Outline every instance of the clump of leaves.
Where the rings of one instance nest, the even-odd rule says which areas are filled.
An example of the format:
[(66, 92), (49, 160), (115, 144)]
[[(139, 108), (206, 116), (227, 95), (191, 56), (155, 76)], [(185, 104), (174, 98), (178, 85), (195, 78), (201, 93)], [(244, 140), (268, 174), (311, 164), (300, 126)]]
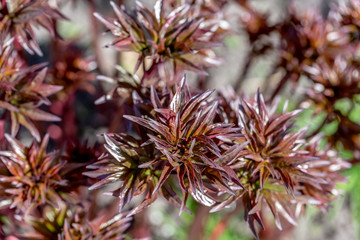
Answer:
[(39, 69), (40, 66), (35, 66), (26, 70), (15, 68), (8, 68), (8, 63), (12, 61), (16, 62), (18, 59), (11, 59), (13, 56), (12, 52), (6, 47), (4, 52), (1, 53), (0, 58), (1, 58), (0, 67), (2, 74), (0, 74), (0, 106), (10, 112), (11, 116), (11, 134), (15, 137), (21, 124), (26, 127), (37, 141), (40, 141), (40, 133), (31, 120), (40, 121), (59, 121), (60, 119), (56, 116), (39, 109), (42, 104), (49, 105), (50, 103), (48, 97), (62, 89), (62, 87), (44, 83), (46, 75), (47, 69), (45, 68), (36, 73), (35, 70)]
[[(114, 135), (109, 134), (105, 135), (106, 142), (105, 147), (111, 156), (105, 155), (100, 158), (98, 162), (88, 167), (97, 170), (85, 173), (91, 177), (96, 177), (102, 179), (90, 187), (90, 189), (96, 189), (114, 182), (121, 182), (121, 186), (110, 194), (119, 198), (120, 202), (119, 204), (120, 210), (124, 207), (124, 205), (129, 203), (133, 197), (146, 192), (145, 200), (135, 209), (129, 214), (134, 214), (151, 203), (157, 198), (157, 194), (153, 194), (157, 180), (159, 176), (157, 170), (158, 166), (149, 164), (156, 158), (154, 150), (151, 146), (146, 146), (142, 147), (141, 141), (138, 140), (128, 135), (124, 134)], [(169, 190), (172, 194), (174, 191), (168, 186), (163, 188), (166, 194)]]
[(33, 54), (35, 53), (42, 56), (41, 50), (37, 42), (33, 27), (41, 26), (50, 32), (53, 37), (57, 36), (54, 26), (56, 20), (63, 19), (67, 19), (58, 10), (50, 6), (47, 0), (13, 0), (11, 1), (1, 0), (0, 5), (0, 43), (4, 42), (8, 36), (15, 38), (16, 43), (20, 44), (28, 53)]
[(249, 141), (248, 149), (253, 153), (245, 157), (251, 165), (248, 169), (253, 169), (251, 173), (252, 176), (259, 174), (259, 182), (261, 190), (265, 183), (270, 176), (275, 179), (281, 180), (290, 193), (293, 189), (292, 183), (288, 177), (290, 173), (296, 174), (297, 170), (298, 161), (305, 162), (313, 159), (304, 152), (296, 150), (299, 148), (299, 140), (304, 132), (304, 128), (295, 133), (291, 133), (292, 124), (289, 123), (301, 112), (298, 110), (288, 113), (284, 113), (280, 115), (275, 114), (276, 105), (272, 110), (268, 111), (263, 99), (262, 95), (258, 92), (256, 96), (256, 101), (251, 103), (243, 99), (240, 107), (241, 113), (241, 121), (246, 133), (245, 136)]
[(109, 218), (106, 213), (103, 216), (96, 219), (90, 219), (83, 204), (78, 204), (74, 205), (63, 205), (59, 208), (55, 208), (47, 204), (42, 210), (42, 213), (38, 216), (27, 216), (24, 221), (27, 225), (24, 227), (32, 227), (33, 231), (29, 230), (26, 234), (15, 233), (15, 236), (25, 240), (36, 239), (43, 240), (52, 239), (71, 240), (69, 239), (90, 240), (123, 239), (125, 231), (126, 231), (130, 224), (131, 218), (127, 217), (122, 214), (116, 214), (113, 218)]
[[(259, 40), (267, 36), (272, 32), (275, 30), (275, 26), (271, 26), (268, 22), (268, 17), (269, 19), (268, 13), (260, 13), (251, 7), (249, 3), (246, 1), (244, 1), (240, 3), (240, 4), (245, 11), (245, 13), (240, 17), (240, 21), (243, 26), (244, 29), (248, 35), (249, 40), (251, 44), (253, 44)], [(261, 50), (265, 50), (264, 48)]]
[(36, 65), (28, 68), (25, 63), (21, 60), (16, 52), (11, 45), (14, 40), (10, 40), (5, 44), (0, 46), (0, 100), (0, 107), (1, 107), (9, 112), (11, 116), (11, 132), (12, 136), (16, 135), (19, 129), (20, 125), (26, 127), (37, 141), (40, 141), (40, 135), (38, 130), (32, 121), (59, 121), (60, 119), (56, 116), (39, 109), (42, 104), (51, 105), (48, 97), (61, 90), (62, 86), (51, 85), (44, 83), (46, 76), (47, 69), (45, 68), (36, 73), (43, 65)]
[(64, 166), (65, 162), (61, 160), (58, 152), (47, 153), (46, 148), (48, 144), (49, 136), (46, 134), (41, 143), (42, 144), (33, 143), (30, 147), (26, 147), (24, 144), (8, 135), (5, 136), (13, 151), (0, 151), (0, 157), (9, 172), (9, 175), (0, 176), (0, 181), (9, 185), (5, 190), (8, 195), (11, 202), (10, 208), (16, 208), (20, 213), (24, 213), (26, 215), (38, 206), (46, 203), (56, 207), (62, 200), (61, 192), (57, 192), (58, 189), (66, 185), (67, 181), (61, 178), (59, 173)]
[[(236, 161), (232, 163), (231, 168), (242, 177), (240, 179), (247, 192), (239, 192), (242, 197), (242, 202), (245, 207), (245, 218), (254, 234), (258, 236), (254, 224), (255, 220), (263, 227), (260, 215), (261, 207), (265, 202), (269, 207), (275, 218), (277, 225), (281, 230), (280, 215), (290, 223), (296, 224), (295, 206), (306, 204), (320, 204), (327, 205), (331, 200), (332, 190), (337, 182), (344, 179), (339, 177), (334, 179), (331, 171), (324, 171), (320, 173), (318, 167), (322, 164), (330, 169), (337, 166), (327, 158), (322, 158), (319, 160), (320, 155), (312, 148), (312, 151), (307, 151), (305, 147), (307, 142), (303, 139), (306, 129), (302, 129), (294, 132), (292, 120), (301, 112), (298, 110), (286, 113), (286, 105), (282, 114), (276, 114), (277, 105), (275, 104), (269, 112), (262, 97), (259, 91), (253, 101), (242, 99), (238, 109), (240, 109), (239, 116), (243, 127), (244, 135), (249, 142), (246, 149), (248, 151), (242, 156), (241, 161)], [(234, 196), (232, 200), (238, 200)], [(304, 185), (307, 186), (305, 191)]]
[(335, 105), (337, 101), (345, 98), (349, 99), (353, 99), (360, 91), (358, 78), (359, 72), (357, 65), (354, 59), (339, 55), (335, 59), (333, 62), (329, 62), (322, 58), (318, 59), (318, 61), (312, 65), (305, 68), (304, 70), (314, 83), (314, 85), (306, 90), (307, 97), (308, 101), (312, 102), (314, 106), (316, 106), (317, 111), (326, 111), (331, 119), (332, 116), (335, 110)]
[[(239, 157), (244, 146), (244, 140), (239, 128), (235, 128), (233, 124), (226, 124), (213, 122), (217, 106), (217, 102), (208, 103), (211, 91), (204, 92), (191, 98), (184, 79), (179, 86), (168, 108), (164, 108), (155, 93), (152, 96), (153, 103), (156, 114), (154, 119), (146, 119), (130, 116), (125, 117), (152, 131), (148, 135), (155, 146), (161, 153), (162, 157), (156, 161), (165, 161), (165, 165), (155, 191), (161, 187), (164, 182), (168, 179), (174, 170), (177, 174), (179, 185), (183, 193), (183, 206), (185, 205), (187, 197), (190, 192), (194, 199), (205, 205), (211, 206), (215, 203), (209, 193), (215, 191), (231, 191), (229, 185), (231, 183), (236, 184), (241, 187), (239, 180), (233, 171), (227, 167), (225, 163)], [(202, 176), (206, 176), (205, 180)]]
[[(139, 57), (134, 72), (142, 65), (145, 73), (145, 77), (158, 73), (166, 72), (165, 63), (171, 66), (170, 70), (176, 75), (183, 70), (188, 70), (193, 71), (199, 74), (206, 74), (203, 67), (215, 66), (220, 63), (211, 48), (219, 45), (219, 41), (215, 41), (212, 37), (215, 31), (212, 27), (202, 24), (203, 20), (194, 10), (193, 6), (186, 4), (167, 12), (163, 0), (158, 0), (152, 12), (138, 2), (134, 13), (127, 12), (124, 7), (118, 7), (115, 3), (111, 2), (118, 19), (109, 19), (96, 14), (95, 15), (112, 33), (117, 38), (110, 45), (119, 51), (133, 51), (138, 53)], [(145, 59), (150, 59), (152, 63), (150, 67), (146, 70)]]
[(351, 42), (356, 43), (359, 39), (358, 33), (360, 28), (360, 20), (359, 15), (360, 11), (359, 4), (360, 2), (357, 0), (351, 0), (349, 1), (340, 1), (338, 5), (333, 5), (332, 8), (331, 12), (329, 13), (329, 17), (335, 25), (348, 34)]
[[(125, 204), (131, 200), (132, 195), (142, 193), (147, 185), (149, 189), (145, 199), (154, 202), (158, 190), (167, 199), (183, 211), (186, 207), (187, 199), (190, 193), (198, 201), (205, 205), (212, 205), (216, 202), (210, 194), (223, 191), (234, 193), (230, 188), (230, 184), (236, 184), (241, 188), (241, 184), (233, 170), (226, 166), (226, 162), (233, 160), (241, 155), (241, 151), (246, 144), (239, 128), (235, 128), (233, 124), (226, 124), (214, 122), (217, 103), (206, 105), (212, 92), (208, 91), (191, 97), (184, 79), (171, 99), (170, 106), (163, 106), (154, 88), (152, 88), (151, 99), (155, 112), (154, 117), (141, 118), (127, 115), (126, 118), (144, 127), (148, 134), (148, 141), (143, 141), (142, 146), (127, 136), (125, 141), (123, 136), (106, 137), (108, 151), (116, 158), (110, 162), (109, 160), (101, 161), (107, 165), (94, 172), (95, 176), (102, 176), (102, 180), (94, 186), (99, 187), (114, 181), (123, 180), (122, 187), (114, 194), (121, 197), (121, 202)], [(171, 188), (171, 176), (176, 174), (178, 183), (176, 187), (182, 189), (183, 197), (182, 201)], [(144, 154), (145, 149), (151, 149), (150, 153)], [(134, 210), (144, 206), (145, 202)], [(131, 142), (132, 147), (128, 146)]]
[[(306, 99), (301, 103), (305, 106), (309, 105), (315, 107), (315, 114), (324, 112), (326, 113), (326, 117), (320, 125), (319, 128), (320, 128), (329, 123), (336, 123), (337, 129), (333, 134), (327, 137), (329, 142), (335, 148), (340, 141), (344, 148), (351, 151), (356, 155), (358, 155), (358, 149), (359, 145), (358, 140), (358, 135), (360, 132), (360, 126), (349, 118), (349, 115), (356, 104), (357, 100), (356, 101), (357, 96), (360, 92), (358, 76), (359, 75), (358, 66), (354, 59), (344, 56), (338, 56), (334, 61), (329, 63), (323, 59), (320, 59), (315, 63), (305, 69), (307, 73), (314, 83), (312, 87), (306, 89)], [(337, 107), (338, 103), (345, 100), (350, 102), (350, 110), (343, 109), (340, 111)]]
[(279, 52), (280, 52), (280, 60), (277, 68), (284, 69), (286, 73), (277, 86), (271, 98), (274, 98), (284, 86), (286, 82), (291, 81), (293, 82), (293, 87), (297, 86), (300, 76), (304, 74), (304, 67), (308, 66), (314, 63), (318, 57), (322, 56), (331, 59), (335, 55), (337, 40), (340, 36), (330, 38), (330, 34), (333, 33), (333, 28), (322, 18), (320, 13), (315, 10), (298, 13), (292, 5), (289, 10), (289, 17), (281, 23), (278, 27), (281, 40)]
[[(95, 79), (95, 74), (90, 72), (96, 68), (96, 63), (90, 59), (85, 58), (84, 55), (83, 50), (76, 46), (74, 41), (64, 43), (60, 41), (55, 41), (54, 44), (56, 49), (53, 53), (52, 63), (53, 67), (50, 71), (50, 74), (53, 84), (63, 86), (63, 88), (61, 92), (57, 94), (60, 99), (64, 99), (68, 95), (78, 90), (88, 91), (91, 94), (95, 94), (96, 90), (92, 83)], [(58, 49), (63, 49), (62, 51), (58, 51)]]
[[(80, 224), (76, 222), (69, 224), (67, 221), (64, 228), (64, 232), (63, 236), (64, 239), (99, 240), (113, 240), (126, 239), (125, 234), (126, 230), (130, 227), (132, 218), (120, 213), (114, 217), (109, 220), (107, 220), (104, 218), (95, 219), (89, 223)], [(88, 224), (88, 230), (84, 232), (84, 227)]]

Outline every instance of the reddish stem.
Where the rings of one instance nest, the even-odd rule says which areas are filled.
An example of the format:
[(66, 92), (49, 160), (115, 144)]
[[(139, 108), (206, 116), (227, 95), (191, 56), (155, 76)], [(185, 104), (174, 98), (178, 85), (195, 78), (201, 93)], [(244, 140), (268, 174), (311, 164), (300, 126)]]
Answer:
[(205, 232), (205, 228), (206, 224), (209, 214), (210, 208), (206, 206), (202, 205), (199, 205), (194, 216), (195, 216), (190, 228), (188, 234), (187, 240), (201, 240), (206, 238), (204, 238)]
[(292, 74), (289, 72), (287, 72), (283, 77), (278, 84), (276, 88), (272, 94), (269, 100), (267, 101), (271, 102), (274, 99), (284, 86), (284, 85), (290, 76)]
[(99, 37), (99, 25), (97, 20), (93, 15), (97, 10), (96, 5), (94, 2), (94, 0), (88, 0), (89, 6), (89, 16), (91, 23), (92, 27), (91, 28), (91, 42), (94, 53), (95, 60), (97, 64), (99, 73), (101, 74), (103, 71), (103, 66), (102, 62), (103, 59), (101, 53), (101, 49)]

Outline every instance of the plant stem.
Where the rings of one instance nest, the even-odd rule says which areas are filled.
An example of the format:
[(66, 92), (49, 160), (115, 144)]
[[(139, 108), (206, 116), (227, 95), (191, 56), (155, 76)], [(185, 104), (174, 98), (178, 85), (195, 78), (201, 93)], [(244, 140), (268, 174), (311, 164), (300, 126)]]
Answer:
[(99, 25), (97, 20), (93, 15), (97, 10), (94, 0), (88, 0), (89, 6), (89, 16), (91, 23), (92, 27), (91, 28), (91, 42), (94, 55), (96, 63), (97, 63), (99, 74), (102, 74), (103, 72), (103, 64), (100, 46), (99, 33)]
[(272, 94), (269, 100), (267, 101), (270, 102), (277, 96), (277, 95), (283, 87), (286, 82), (290, 76), (292, 74), (289, 72), (287, 72), (283, 77), (278, 84), (276, 88)]
[(189, 230), (187, 240), (203, 240), (205, 236), (204, 235), (206, 223), (209, 215), (210, 208), (206, 206), (202, 205), (199, 205), (194, 216), (195, 216), (191, 226)]
[(140, 213), (139, 213), (134, 217), (135, 219), (134, 225), (130, 231), (130, 235), (135, 239), (150, 239), (151, 234), (150, 229), (150, 227), (146, 217), (148, 211), (146, 210), (145, 210)]

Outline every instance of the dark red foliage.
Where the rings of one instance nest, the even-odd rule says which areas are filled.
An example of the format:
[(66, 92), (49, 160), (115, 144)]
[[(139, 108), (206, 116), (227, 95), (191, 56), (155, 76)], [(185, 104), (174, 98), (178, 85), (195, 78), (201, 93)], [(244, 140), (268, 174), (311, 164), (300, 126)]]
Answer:
[(10, 204), (10, 208), (15, 208), (26, 215), (38, 206), (40, 205), (49, 204), (56, 207), (62, 200), (62, 193), (57, 191), (62, 187), (68, 184), (66, 179), (62, 179), (59, 173), (64, 166), (65, 162), (61, 160), (58, 152), (47, 153), (46, 150), (49, 139), (48, 135), (45, 136), (40, 145), (34, 143), (29, 147), (24, 146), (22, 143), (8, 135), (5, 135), (11, 147), (12, 151), (0, 151), (0, 157), (9, 172), (9, 175), (4, 175), (0, 177), (1, 182), (10, 184), (4, 192), (9, 195)]
[[(242, 157), (236, 161), (232, 161), (230, 166), (240, 177), (241, 182), (247, 192), (241, 190), (237, 193), (241, 198), (233, 196), (229, 198), (228, 204), (232, 201), (242, 202), (245, 208), (245, 218), (254, 234), (258, 235), (254, 224), (256, 220), (262, 227), (262, 221), (260, 215), (262, 205), (266, 203), (270, 208), (275, 218), (277, 226), (281, 229), (280, 216), (292, 224), (296, 225), (295, 205), (318, 204), (325, 206), (330, 201), (333, 194), (329, 189), (333, 189), (336, 182), (343, 180), (341, 176), (330, 170), (335, 169), (340, 170), (348, 167), (346, 164), (329, 156), (325, 156), (323, 152), (319, 152), (316, 143), (306, 144), (304, 137), (305, 129), (292, 132), (293, 125), (292, 120), (299, 114), (298, 110), (286, 114), (286, 104), (282, 114), (276, 114), (277, 105), (275, 103), (269, 111), (265, 104), (262, 95), (258, 92), (253, 100), (232, 99), (230, 104), (233, 110), (239, 114), (240, 124), (243, 128), (244, 135), (249, 142)], [(218, 210), (227, 205), (221, 204), (213, 209)], [(322, 175), (319, 168), (323, 168), (322, 174), (328, 170), (328, 174)]]
[(6, 40), (7, 36), (9, 35), (15, 39), (16, 43), (22, 46), (28, 53), (42, 55), (42, 52), (36, 40), (36, 38), (33, 27), (41, 26), (51, 33), (54, 38), (56, 34), (54, 27), (55, 20), (66, 19), (58, 10), (50, 6), (46, 0), (14, 0), (10, 1), (2, 0), (0, 3), (0, 43)]
[[(149, 140), (136, 143), (137, 141), (129, 136), (117, 135), (106, 137), (107, 143), (106, 147), (115, 159), (111, 161), (107, 159), (103, 160), (95, 166), (100, 169), (90, 174), (99, 177), (103, 180), (91, 188), (96, 188), (114, 181), (123, 181), (122, 188), (112, 193), (120, 197), (121, 207), (130, 201), (133, 195), (137, 195), (147, 190), (147, 195), (143, 203), (138, 208), (147, 206), (151, 202), (155, 200), (158, 191), (172, 203), (181, 208), (181, 212), (185, 207), (189, 193), (197, 200), (206, 205), (213, 205), (215, 202), (209, 194), (215, 189), (233, 193), (228, 184), (236, 184), (241, 185), (235, 174), (230, 168), (226, 167), (226, 163), (231, 161), (240, 156), (244, 140), (239, 128), (234, 128), (234, 124), (225, 124), (213, 122), (216, 111), (216, 101), (207, 106), (211, 92), (207, 92), (191, 97), (184, 79), (167, 107), (163, 106), (154, 88), (153, 88), (150, 96), (154, 111), (153, 118), (141, 118), (127, 115), (126, 118), (144, 127), (149, 130), (148, 134)], [(176, 174), (178, 182), (177, 188), (181, 189), (183, 193), (182, 203), (172, 189), (170, 178), (171, 174)], [(101, 167), (103, 163), (106, 167)]]
[[(175, 76), (183, 70), (188, 70), (193, 71), (199, 74), (206, 74), (204, 67), (207, 67), (219, 65), (219, 60), (214, 57), (214, 53), (211, 48), (219, 45), (219, 41), (214, 41), (213, 35), (216, 33), (211, 27), (219, 28), (216, 22), (211, 24), (205, 24), (203, 19), (197, 12), (194, 6), (187, 4), (181, 6), (168, 12), (164, 5), (164, 0), (158, 0), (152, 11), (143, 6), (140, 2), (137, 2), (136, 12), (132, 14), (128, 12), (122, 7), (117, 6), (113, 1), (111, 3), (118, 19), (107, 19), (98, 14), (94, 14), (112, 33), (117, 38), (108, 46), (112, 46), (119, 51), (133, 51), (138, 53), (139, 57), (134, 71), (135, 73), (142, 64), (146, 78), (150, 77), (157, 72), (163, 75), (165, 71), (172, 71)], [(151, 60), (152, 64), (150, 68), (145, 68), (145, 59)], [(163, 64), (170, 64), (170, 70), (165, 69)]]
[(40, 141), (40, 133), (33, 123), (33, 121), (59, 121), (60, 119), (56, 116), (39, 109), (39, 106), (51, 104), (48, 97), (61, 90), (61, 86), (52, 85), (44, 83), (46, 75), (47, 69), (45, 68), (38, 72), (34, 72), (42, 66), (34, 66), (29, 68), (19, 59), (17, 54), (10, 45), (13, 41), (9, 41), (4, 46), (0, 46), (1, 51), (0, 56), (0, 67), (1, 71), (0, 78), (0, 106), (11, 113), (11, 133), (14, 137), (16, 135), (21, 125), (27, 128), (37, 141)]
[[(315, 10), (299, 12), (295, 6), (290, 4), (284, 18), (275, 23), (269, 22), (270, 12), (262, 13), (246, 0), (229, 1), (201, 0), (157, 0), (152, 10), (137, 1), (134, 10), (110, 2), (116, 18), (93, 14), (113, 34), (114, 40), (106, 47), (113, 47), (119, 55), (126, 51), (138, 54), (133, 73), (116, 64), (114, 76), (95, 75), (104, 69), (99, 55), (96, 19), (92, 19), (92, 40), (96, 62), (84, 57), (84, 51), (72, 41), (62, 41), (57, 33), (57, 22), (66, 18), (46, 0), (0, 0), (0, 226), (0, 238), (80, 240), (128, 239), (137, 235), (125, 236), (132, 222), (132, 216), (141, 212), (161, 196), (181, 211), (191, 212), (186, 205), (191, 196), (201, 207), (192, 228), (197, 228), (210, 211), (218, 211), (233, 204), (237, 205), (231, 215), (244, 208), (244, 217), (255, 237), (259, 239), (258, 225), (265, 229), (264, 209), (269, 208), (280, 230), (284, 220), (294, 225), (305, 206), (312, 204), (325, 210), (338, 194), (336, 184), (345, 180), (339, 172), (351, 165), (338, 156), (339, 145), (354, 155), (353, 163), (360, 159), (360, 125), (352, 121), (351, 111), (359, 101), (359, 63), (358, 58), (360, 19), (359, 0), (355, 0), (332, 7), (328, 16), (323, 16)], [(237, 31), (227, 22), (226, 7), (238, 3), (244, 13), (236, 16), (250, 42), (249, 55), (235, 88), (228, 87), (216, 92), (207, 89), (208, 67), (220, 66), (221, 60), (215, 55), (215, 48), (221, 47), (225, 37)], [(282, 72), (283, 77), (273, 86), (270, 82), (265, 88), (270, 94), (267, 102), (259, 91), (251, 98), (240, 92), (242, 83), (255, 57), (262, 56), (270, 52), (275, 53), (273, 74)], [(322, 113), (327, 115), (319, 127), (309, 134), (308, 128), (297, 129), (294, 122), (302, 110), (287, 111), (287, 103), (281, 112), (275, 100), (290, 81), (295, 106), (314, 109), (314, 114)], [(25, 53), (42, 55), (34, 30), (37, 26), (44, 28), (52, 35), (50, 67), (44, 68), (45, 64), (33, 65)], [(185, 83), (185, 71), (191, 71), (201, 89), (193, 88)], [(92, 143), (100, 128), (105, 144), (87, 145), (86, 134)], [(320, 134), (322, 127), (330, 123), (336, 123), (336, 131), (325, 136)], [(336, 106), (343, 100), (351, 104), (349, 112)], [(107, 195), (113, 196), (109, 202), (103, 201), (101, 189), (108, 189)], [(112, 90), (103, 91), (103, 85), (104, 81), (113, 85)], [(91, 11), (96, 10), (95, 1), (88, 0)], [(319, 147), (320, 140), (327, 141), (325, 149)], [(20, 126), (25, 127), (32, 135), (25, 135)], [(300, 85), (300, 79), (307, 81), (309, 85)], [(30, 146), (23, 143), (34, 138)], [(225, 228), (228, 218), (219, 226)], [(204, 233), (199, 226), (199, 237)], [(135, 207), (136, 198), (141, 199)]]
[[(66, 95), (72, 94), (74, 92), (80, 90), (89, 92), (91, 94), (96, 94), (96, 89), (92, 83), (95, 79), (95, 75), (91, 72), (96, 68), (96, 64), (93, 60), (85, 58), (83, 51), (72, 42), (65, 43), (62, 41), (54, 41), (54, 45), (53, 60), (52, 64), (53, 66), (51, 73), (51, 82), (56, 85), (63, 86), (62, 91), (57, 94), (59, 99), (62, 100), (66, 99)], [(62, 51), (57, 50), (62, 48)]]

